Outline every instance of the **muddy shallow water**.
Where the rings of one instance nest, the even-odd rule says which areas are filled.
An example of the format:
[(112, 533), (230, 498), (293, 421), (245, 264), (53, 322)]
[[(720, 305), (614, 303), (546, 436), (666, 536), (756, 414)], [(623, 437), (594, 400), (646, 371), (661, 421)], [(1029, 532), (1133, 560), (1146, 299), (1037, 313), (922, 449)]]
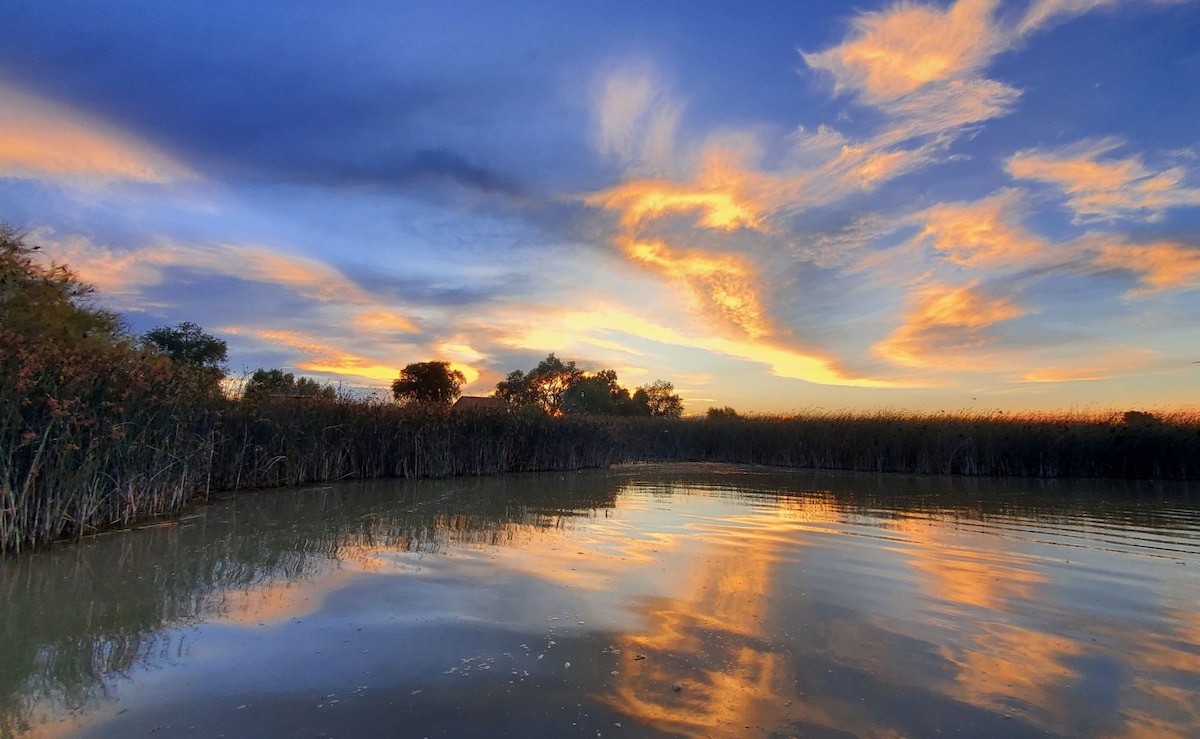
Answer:
[(0, 563), (0, 732), (48, 736), (556, 736), (1194, 736), (1200, 734), (1200, 500), (1196, 487), (1118, 482), (997, 481), (772, 470), (712, 465), (638, 465), (611, 470), (450, 480), (353, 483), (238, 495), (173, 525), (111, 535)]

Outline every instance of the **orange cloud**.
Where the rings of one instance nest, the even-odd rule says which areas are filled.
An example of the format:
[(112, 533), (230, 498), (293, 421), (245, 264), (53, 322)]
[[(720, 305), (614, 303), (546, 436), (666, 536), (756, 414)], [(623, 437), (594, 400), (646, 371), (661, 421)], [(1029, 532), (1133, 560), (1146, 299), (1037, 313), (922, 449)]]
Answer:
[(48, 101), (0, 82), (0, 176), (24, 179), (47, 179), (83, 184), (114, 180), (129, 180), (163, 183), (196, 177), (188, 168), (153, 146), (71, 109)]
[(695, 251), (672, 250), (660, 241), (633, 241), (621, 243), (625, 253), (635, 262), (646, 265), (689, 286), (707, 314), (733, 325), (752, 338), (761, 337), (770, 331), (755, 287), (756, 275), (745, 259), (730, 254), (712, 255)]
[(354, 319), (354, 324), (356, 328), (375, 331), (398, 331), (408, 333), (418, 333), (419, 329), (408, 319), (387, 309), (379, 308), (373, 308), (357, 314)]
[(876, 104), (894, 100), (916, 91), (925, 85), (961, 76), (983, 67), (1007, 43), (991, 22), (997, 0), (960, 0), (948, 8), (910, 3), (897, 3), (885, 11), (864, 13), (854, 21), (852, 38), (823, 52), (802, 54), (809, 67), (832, 72), (838, 92), (849, 90), (860, 93), (866, 101)]
[[(226, 334), (249, 336), (267, 343), (283, 346), (301, 353), (302, 358), (294, 361), (293, 365), (297, 370), (328, 376), (350, 378), (376, 386), (388, 383), (397, 377), (402, 363), (381, 363), (376, 359), (345, 351), (335, 346), (324, 343), (300, 331), (228, 327), (224, 327), (219, 330)], [(480, 372), (468, 364), (452, 361), (451, 367), (462, 372), (470, 384), (479, 378)]]
[(993, 343), (985, 330), (992, 325), (1026, 314), (1024, 310), (1006, 299), (989, 295), (977, 287), (977, 281), (962, 286), (929, 285), (917, 292), (914, 307), (906, 317), (905, 322), (886, 339), (876, 344), (873, 349), (876, 354), (894, 363), (907, 366), (927, 366), (937, 364), (943, 367), (961, 363), (961, 355)]
[(660, 180), (636, 180), (585, 198), (587, 204), (621, 212), (621, 224), (626, 227), (638, 226), (648, 221), (674, 213), (700, 211), (699, 226), (729, 231), (742, 227), (761, 228), (760, 209), (756, 204), (739, 198), (736, 193), (725, 190), (696, 188)]
[(970, 203), (939, 204), (914, 216), (914, 220), (923, 223), (923, 228), (915, 238), (916, 243), (929, 245), (944, 255), (948, 261), (965, 267), (986, 268), (1029, 265), (1045, 259), (1047, 245), (1014, 223), (1014, 194), (1010, 191), (983, 200)]
[(224, 244), (182, 245), (167, 242), (133, 251), (116, 250), (101, 246), (84, 237), (56, 238), (51, 230), (44, 230), (33, 233), (33, 239), (47, 247), (42, 251), (47, 257), (69, 264), (82, 280), (93, 285), (108, 298), (140, 307), (142, 290), (167, 280), (166, 272), (171, 269), (186, 269), (287, 288), (306, 298), (323, 304), (351, 306), (358, 309), (351, 321), (359, 330), (419, 333), (419, 328), (409, 319), (382, 305), (381, 301), (334, 268), (315, 260), (284, 255), (262, 247)]
[(1100, 269), (1112, 269), (1129, 271), (1138, 275), (1142, 288), (1133, 292), (1134, 296), (1179, 289), (1200, 288), (1200, 248), (1185, 245), (1173, 242), (1159, 242), (1145, 245), (1130, 245), (1110, 244), (1101, 246), (1094, 262)]
[(1118, 159), (1104, 157), (1122, 144), (1114, 138), (1095, 141), (1088, 141), (1054, 150), (1025, 150), (1011, 157), (1006, 164), (1007, 171), (1015, 178), (1036, 180), (1058, 186), (1067, 197), (1068, 206), (1076, 212), (1076, 221), (1092, 221), (1143, 216), (1151, 220), (1159, 219), (1168, 208), (1200, 205), (1200, 189), (1182, 186), (1185, 174), (1182, 168), (1176, 167), (1157, 172), (1149, 170), (1138, 157)]
[(658, 324), (628, 312), (621, 306), (598, 304), (586, 310), (548, 311), (539, 315), (536, 322), (531, 323), (523, 312), (519, 321), (482, 324), (476, 330), (489, 332), (500, 344), (524, 349), (562, 351), (581, 342), (588, 343), (591, 336), (597, 334), (607, 337), (622, 334), (667, 345), (700, 349), (731, 357), (766, 365), (774, 375), (822, 384), (865, 387), (897, 387), (891, 382), (850, 376), (840, 369), (828, 358), (766, 341), (713, 336), (705, 331), (688, 332)]

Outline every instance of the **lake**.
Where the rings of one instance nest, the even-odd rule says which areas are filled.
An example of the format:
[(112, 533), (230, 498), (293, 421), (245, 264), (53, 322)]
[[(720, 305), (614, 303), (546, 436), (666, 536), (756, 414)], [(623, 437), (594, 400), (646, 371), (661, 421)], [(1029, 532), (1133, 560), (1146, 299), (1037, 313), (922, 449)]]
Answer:
[(688, 464), (446, 480), (357, 482), (240, 494), (212, 503), (177, 523), (100, 536), (0, 563), (0, 734), (103, 737), (174, 736), (654, 737), (1197, 736), (1200, 724), (1200, 489), (1182, 484), (938, 478)]

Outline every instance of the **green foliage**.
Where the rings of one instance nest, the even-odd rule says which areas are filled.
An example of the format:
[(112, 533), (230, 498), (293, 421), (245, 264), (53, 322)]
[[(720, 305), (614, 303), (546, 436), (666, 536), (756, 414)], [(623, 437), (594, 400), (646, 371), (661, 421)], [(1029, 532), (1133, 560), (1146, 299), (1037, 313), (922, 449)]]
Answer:
[(185, 321), (172, 326), (158, 326), (140, 337), (145, 345), (153, 348), (173, 361), (205, 371), (218, 381), (225, 376), (225, 364), (227, 357), (227, 345), (225, 341), (204, 332), (200, 326), (194, 323)]
[(391, 387), (395, 400), (407, 403), (423, 403), (448, 405), (458, 397), (466, 379), (462, 372), (451, 368), (450, 363), (445, 361), (427, 361), (410, 364), (403, 368)]
[(206, 463), (208, 430), (213, 419), (207, 405), (216, 397), (210, 375), (135, 346), (117, 316), (87, 303), (92, 290), (61, 265), (42, 266), (19, 232), (0, 226), (0, 398), (0, 550), (10, 550), (174, 510), (204, 486), (204, 476), (197, 471)]
[(279, 369), (260, 369), (253, 373), (247, 381), (243, 390), (243, 399), (251, 401), (260, 401), (272, 398), (313, 398), (333, 401), (337, 394), (332, 386), (320, 383), (310, 378), (304, 377), (297, 378), (291, 373), (286, 373)]
[(44, 266), (34, 257), (40, 247), (27, 245), (24, 234), (9, 225), (0, 223), (0, 326), (8, 337), (59, 346), (78, 346), (84, 343), (112, 344), (126, 339), (124, 325), (116, 314), (90, 306), (88, 300), (94, 288), (79, 281), (65, 265)]
[(674, 388), (671, 382), (663, 380), (656, 380), (655, 382), (639, 387), (633, 395), (633, 402), (644, 408), (647, 415), (657, 417), (678, 418), (682, 416), (683, 410), (683, 403), (681, 397), (674, 393)]
[(725, 406), (721, 407), (711, 407), (706, 410), (706, 418), (711, 420), (724, 419), (735, 419), (740, 417), (736, 410), (730, 406)]

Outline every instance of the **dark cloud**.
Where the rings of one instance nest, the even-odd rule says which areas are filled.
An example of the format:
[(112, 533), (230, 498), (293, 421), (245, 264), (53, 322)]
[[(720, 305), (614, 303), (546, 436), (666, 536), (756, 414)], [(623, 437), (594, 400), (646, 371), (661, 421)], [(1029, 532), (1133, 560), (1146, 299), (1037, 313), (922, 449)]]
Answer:
[(490, 192), (516, 192), (516, 181), (540, 176), (526, 165), (550, 150), (579, 159), (586, 148), (586, 127), (541, 126), (535, 134), (522, 121), (553, 118), (550, 68), (491, 65), (485, 45), (472, 51), (470, 33), (457, 46), (431, 27), (426, 41), (420, 26), (432, 22), (427, 9), (384, 6), (373, 9), (338, 10), (313, 3), (186, 6), (122, 1), (102, 6), (70, 1), (52, 4), (19, 2), (5, 10), (6, 22), (0, 25), (0, 76), (38, 93), (91, 112), (171, 151), (204, 174), (219, 179), (392, 186), (438, 178)]

